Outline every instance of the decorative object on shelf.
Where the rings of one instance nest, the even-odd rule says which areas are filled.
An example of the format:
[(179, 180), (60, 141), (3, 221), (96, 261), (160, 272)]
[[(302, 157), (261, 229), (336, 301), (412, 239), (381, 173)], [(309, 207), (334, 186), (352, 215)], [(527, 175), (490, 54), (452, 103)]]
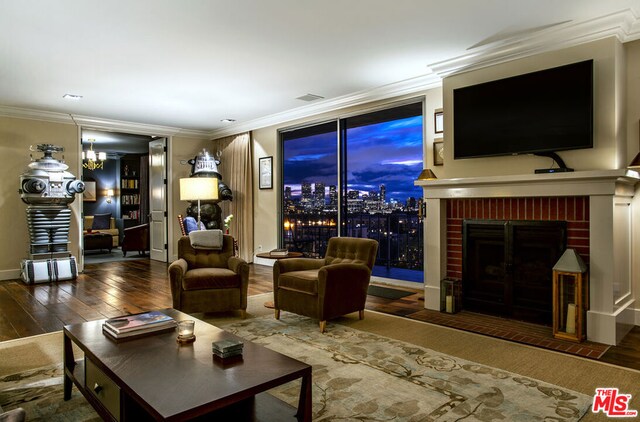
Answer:
[(182, 344), (186, 344), (195, 341), (196, 337), (194, 333), (195, 321), (193, 320), (182, 320), (177, 322), (177, 326), (178, 334), (177, 339), (178, 343)]
[(197, 225), (198, 229), (206, 229), (206, 227), (201, 224), (201, 215), (200, 200), (218, 200), (218, 179), (214, 177), (189, 177), (189, 178), (180, 178), (180, 199), (187, 201), (197, 201)]
[(434, 132), (437, 133), (443, 133), (444, 124), (443, 119), (443, 110), (441, 109), (436, 109), (434, 113)]
[(234, 216), (232, 215), (234, 214), (231, 214), (224, 218), (224, 225), (226, 234), (230, 234), (229, 233), (230, 224)]
[(423, 169), (419, 176), (417, 180), (435, 180), (438, 178), (437, 177), (434, 172), (430, 169)]
[(441, 292), (440, 308), (441, 312), (452, 313), (456, 313), (460, 311), (462, 307), (462, 284), (460, 280), (445, 279), (441, 281), (441, 285), (440, 294)]
[(444, 144), (442, 140), (438, 141), (434, 141), (433, 144), (433, 154), (434, 164), (435, 166), (439, 166), (444, 164)]
[(112, 189), (107, 189), (106, 197), (106, 201), (107, 203), (111, 203), (114, 195), (114, 190)]
[(578, 342), (582, 342), (586, 337), (586, 312), (589, 307), (589, 288), (587, 266), (578, 254), (572, 249), (566, 249), (564, 253), (553, 267), (553, 333), (554, 337)]
[(93, 146), (96, 139), (87, 139), (90, 144), (89, 150), (82, 152), (82, 159), (87, 161), (83, 163), (83, 167), (91, 171), (104, 168), (104, 162), (107, 158), (106, 152), (98, 152), (94, 151)]
[(272, 172), (273, 164), (273, 156), (263, 157), (259, 159), (259, 189), (273, 189), (273, 176)]

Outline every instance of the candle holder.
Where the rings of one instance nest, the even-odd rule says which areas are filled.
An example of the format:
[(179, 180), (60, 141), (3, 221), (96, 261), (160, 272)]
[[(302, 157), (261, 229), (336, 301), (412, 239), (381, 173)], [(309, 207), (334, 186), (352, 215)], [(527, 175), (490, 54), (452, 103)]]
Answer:
[(177, 342), (181, 344), (187, 344), (195, 341), (196, 337), (194, 333), (195, 320), (182, 320), (182, 321), (178, 321), (177, 326), (178, 333)]
[(462, 286), (460, 280), (445, 279), (441, 281), (441, 304), (440, 308), (441, 312), (452, 313), (458, 313), (462, 308)]

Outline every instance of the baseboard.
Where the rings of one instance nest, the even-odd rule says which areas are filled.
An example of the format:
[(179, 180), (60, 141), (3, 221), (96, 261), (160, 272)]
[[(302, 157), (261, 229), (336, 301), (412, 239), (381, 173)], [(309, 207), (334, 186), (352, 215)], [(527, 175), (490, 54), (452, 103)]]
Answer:
[(4, 270), (0, 271), (0, 280), (5, 280), (20, 279), (20, 269), (12, 269), (10, 270)]

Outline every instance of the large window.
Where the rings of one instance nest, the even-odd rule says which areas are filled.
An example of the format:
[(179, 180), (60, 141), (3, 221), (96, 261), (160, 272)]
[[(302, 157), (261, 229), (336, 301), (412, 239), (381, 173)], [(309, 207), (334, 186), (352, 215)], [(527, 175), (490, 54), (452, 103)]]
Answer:
[(283, 167), (283, 216), (282, 239), (285, 247), (302, 252), (311, 257), (323, 257), (329, 237), (337, 235), (372, 238), (380, 243), (373, 275), (397, 279), (421, 282), (423, 265), (422, 240), (422, 221), (418, 219), (421, 191), (413, 183), (423, 166), (422, 152), (423, 130), (422, 103), (419, 102), (282, 133)]

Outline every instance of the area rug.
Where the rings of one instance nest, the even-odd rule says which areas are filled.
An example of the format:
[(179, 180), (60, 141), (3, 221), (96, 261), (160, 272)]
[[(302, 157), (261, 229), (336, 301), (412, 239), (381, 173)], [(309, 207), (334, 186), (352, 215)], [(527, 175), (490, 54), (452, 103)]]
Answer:
[[(279, 321), (270, 316), (220, 323), (226, 330), (313, 365), (313, 413), (315, 421), (422, 421), (485, 420), (533, 421), (537, 420), (576, 421), (589, 408), (592, 397), (530, 378), (440, 353), (429, 349), (329, 322), (327, 334), (320, 334), (315, 321), (292, 314), (284, 314)], [(59, 364), (0, 377), (0, 405), (7, 409), (21, 406), (27, 410), (28, 420), (99, 420), (87, 402), (73, 389), (73, 399), (67, 403), (62, 400), (62, 371)], [(299, 383), (294, 382), (269, 391), (295, 407), (300, 389)]]
[(403, 290), (396, 289), (374, 285), (369, 285), (368, 290), (368, 295), (380, 297), (394, 300), (397, 299), (415, 294), (415, 292), (411, 292)]

